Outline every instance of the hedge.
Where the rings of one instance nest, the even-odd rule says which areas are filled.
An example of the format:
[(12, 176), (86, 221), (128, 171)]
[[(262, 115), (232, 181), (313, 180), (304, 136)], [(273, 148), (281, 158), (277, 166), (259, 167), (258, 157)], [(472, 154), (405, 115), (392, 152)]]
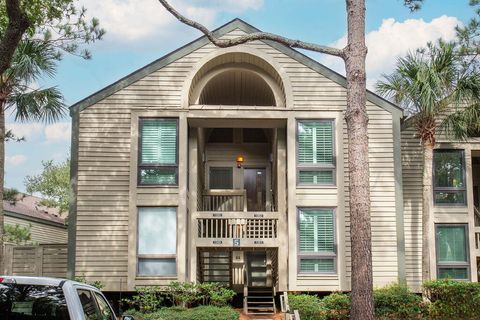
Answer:
[(231, 307), (201, 306), (195, 308), (183, 308), (179, 307), (163, 308), (155, 312), (147, 314), (143, 314), (134, 310), (130, 310), (124, 313), (124, 315), (131, 315), (135, 317), (135, 320), (238, 320), (240, 314)]
[(480, 283), (476, 282), (464, 282), (451, 280), (445, 279), (447, 280), (438, 280), (425, 282), (423, 286), (425, 295), (430, 302), (429, 307), (429, 315), (431, 319), (480, 319)]

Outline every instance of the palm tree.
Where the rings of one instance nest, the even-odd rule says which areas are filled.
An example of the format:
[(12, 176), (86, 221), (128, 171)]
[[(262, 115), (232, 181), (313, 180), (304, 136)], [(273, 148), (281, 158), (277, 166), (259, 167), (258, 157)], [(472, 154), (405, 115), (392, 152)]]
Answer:
[(448, 136), (456, 140), (463, 140), (480, 128), (480, 76), (477, 71), (474, 59), (462, 56), (459, 52), (459, 47), (456, 43), (440, 41), (435, 44), (429, 43), (426, 48), (409, 54), (405, 57), (398, 59), (395, 70), (389, 75), (384, 75), (382, 80), (377, 83), (376, 88), (377, 92), (403, 107), (410, 115), (409, 121), (413, 124), (420, 139), (423, 149), (423, 187), (422, 220), (422, 277), (424, 281), (430, 279), (430, 268), (429, 253), (430, 247), (428, 233), (431, 217), (430, 207), (432, 202), (432, 173), (433, 151), (435, 147), (437, 133), (443, 132)]
[[(58, 51), (52, 44), (46, 41), (30, 39), (24, 39), (19, 44), (13, 57), (11, 66), (0, 76), (0, 193), (0, 202), (3, 202), (4, 171), (5, 165), (5, 141), (7, 137), (5, 129), (5, 116), (6, 112), (10, 112), (16, 121), (24, 122), (29, 121), (38, 121), (48, 123), (56, 121), (64, 115), (66, 111), (66, 107), (63, 101), (63, 97), (57, 88), (53, 87), (41, 89), (32, 89), (31, 86), (36, 84), (39, 79), (44, 76), (54, 76), (57, 62), (60, 58)], [(2, 266), (3, 254), (3, 237), (4, 227), (3, 204), (0, 207), (0, 267)]]

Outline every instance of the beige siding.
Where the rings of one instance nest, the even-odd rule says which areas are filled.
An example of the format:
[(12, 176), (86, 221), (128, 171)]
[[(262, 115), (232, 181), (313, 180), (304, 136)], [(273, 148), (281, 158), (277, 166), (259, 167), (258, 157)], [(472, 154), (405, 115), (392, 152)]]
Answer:
[(67, 242), (67, 227), (58, 227), (50, 225), (18, 218), (9, 216), (8, 213), (5, 216), (5, 224), (10, 225), (19, 225), (23, 227), (27, 227), (31, 224), (31, 243), (46, 244), (55, 244), (53, 243), (66, 244)]
[[(369, 140), (370, 182), (371, 215), (372, 233), (372, 253), (374, 285), (381, 286), (398, 281), (397, 241), (396, 222), (395, 193), (394, 162), (392, 115), (384, 110), (370, 103), (366, 103), (369, 116), (369, 122), (368, 126)], [(350, 276), (351, 265), (349, 231), (349, 192), (348, 187), (349, 183), (347, 171), (345, 170), (344, 179), (345, 191), (346, 231), (345, 235), (346, 251), (346, 269), (347, 277)], [(344, 145), (343, 149), (344, 157), (344, 167), (348, 169), (348, 146), (346, 124), (344, 124)]]
[[(80, 114), (77, 220), (76, 274), (88, 276), (89, 281), (99, 280), (106, 284), (106, 290), (127, 290), (126, 285), (153, 283), (146, 280), (134, 279), (134, 266), (135, 252), (127, 249), (134, 246), (136, 206), (141, 205), (183, 205), (185, 201), (181, 193), (186, 191), (186, 177), (180, 179), (178, 188), (137, 188), (133, 179), (136, 175), (136, 155), (137, 135), (135, 121), (139, 115), (160, 116), (167, 114), (183, 119), (204, 113), (214, 117), (242, 118), (249, 117), (277, 117), (272, 112), (260, 109), (253, 114), (246, 110), (212, 111), (181, 109), (184, 98), (185, 82), (199, 61), (217, 49), (209, 44), (177, 60), (84, 110)], [(288, 210), (289, 224), (288, 231), (290, 241), (289, 286), (290, 290), (345, 290), (349, 289), (348, 271), (350, 267), (348, 204), (348, 176), (343, 168), (347, 166), (347, 144), (342, 112), (346, 106), (346, 92), (344, 88), (275, 49), (261, 42), (255, 42), (244, 46), (261, 51), (278, 64), (291, 86), (291, 102), (284, 109), (276, 108), (284, 114), (278, 117), (289, 121), (287, 135), (289, 186)], [(373, 249), (374, 274), (376, 286), (396, 281), (398, 268), (396, 251), (395, 202), (393, 155), (392, 114), (370, 103), (368, 104), (370, 142)], [(295, 138), (294, 123), (296, 117), (315, 118), (324, 117), (337, 119), (338, 133), (338, 186), (334, 188), (295, 189)], [(319, 277), (297, 277), (295, 264), (296, 254), (296, 207), (301, 205), (334, 206), (338, 209), (339, 274), (335, 276)], [(180, 141), (180, 149), (186, 148), (186, 138)], [(182, 227), (179, 232), (185, 232), (184, 225), (187, 220), (180, 220)], [(229, 36), (243, 34), (238, 29)], [(179, 253), (187, 250), (179, 244)], [(212, 149), (208, 152), (214, 157), (216, 151)], [(236, 150), (231, 150), (231, 157)], [(179, 272), (180, 279), (184, 274)]]
[(422, 148), (419, 140), (416, 136), (413, 127), (402, 131), (401, 137), (403, 182), (404, 206), (405, 242), (406, 256), (406, 273), (408, 285), (417, 289), (421, 286), (422, 244), (422, 171), (423, 165)]

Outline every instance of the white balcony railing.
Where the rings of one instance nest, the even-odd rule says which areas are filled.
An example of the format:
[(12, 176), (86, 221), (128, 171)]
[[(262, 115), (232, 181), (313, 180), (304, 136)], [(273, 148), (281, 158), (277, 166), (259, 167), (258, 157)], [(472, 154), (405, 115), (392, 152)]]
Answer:
[(201, 246), (204, 245), (208, 246), (215, 245), (231, 246), (264, 245), (276, 246), (275, 242), (278, 236), (279, 224), (278, 213), (266, 212), (218, 212), (214, 213), (208, 212), (197, 212), (194, 216), (197, 225), (196, 236), (197, 245)]
[(200, 208), (197, 208), (201, 211), (214, 212), (247, 212), (246, 190), (242, 189), (211, 189), (203, 191), (202, 196)]

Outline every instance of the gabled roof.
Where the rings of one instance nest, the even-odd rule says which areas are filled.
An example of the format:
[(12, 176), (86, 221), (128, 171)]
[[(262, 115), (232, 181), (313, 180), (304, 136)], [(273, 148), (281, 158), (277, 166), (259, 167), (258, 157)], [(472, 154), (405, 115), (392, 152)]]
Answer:
[(20, 193), (15, 197), (15, 201), (3, 200), (3, 207), (5, 215), (46, 224), (54, 224), (62, 227), (65, 226), (65, 219), (60, 216), (59, 208), (51, 208), (41, 205), (40, 203), (42, 199), (37, 197)]
[[(70, 115), (79, 112), (150, 74), (206, 45), (210, 42), (206, 36), (201, 37), (170, 53), (137, 70), (80, 101), (70, 107)], [(338, 73), (298, 51), (276, 42), (270, 41), (263, 41), (267, 44), (322, 75), (340, 85), (346, 88), (346, 78), (342, 75)], [(236, 29), (239, 29), (247, 33), (260, 32), (260, 30), (240, 19), (237, 18), (214, 30), (215, 37), (220, 37)], [(367, 91), (367, 100), (377, 105), (393, 114), (399, 117), (403, 117), (403, 110), (398, 106), (368, 90)]]

